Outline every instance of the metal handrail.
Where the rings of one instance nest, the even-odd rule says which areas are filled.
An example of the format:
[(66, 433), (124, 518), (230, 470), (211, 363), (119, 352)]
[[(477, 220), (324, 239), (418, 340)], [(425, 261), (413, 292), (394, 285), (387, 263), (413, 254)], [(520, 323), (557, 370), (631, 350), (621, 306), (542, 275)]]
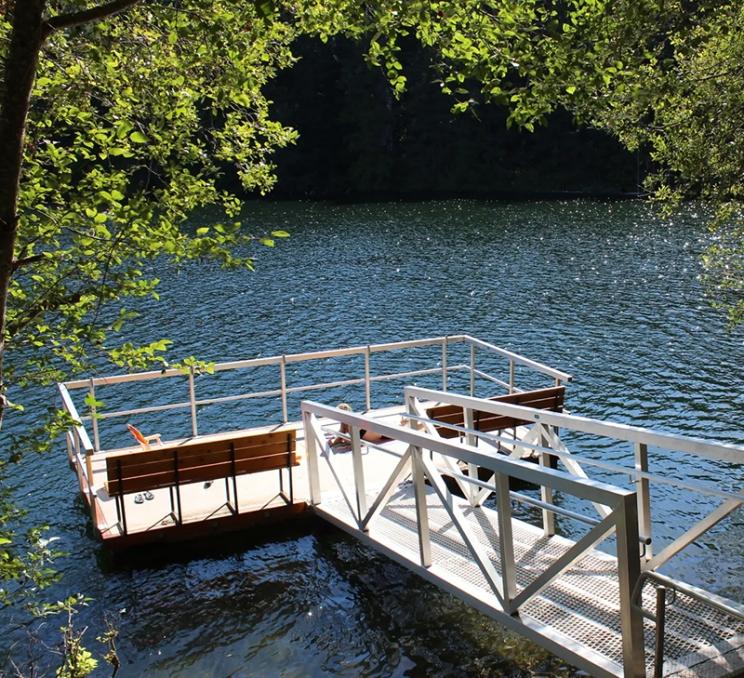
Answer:
[[(64, 384), (58, 384), (58, 389), (62, 400), (63, 410), (76, 422), (82, 422), (82, 418), (80, 417), (68, 390)], [(84, 452), (92, 452), (94, 448), (91, 442), (85, 427), (81, 424), (75, 424), (71, 427), (80, 442), (80, 446)]]
[[(462, 407), (464, 413), (470, 413), (471, 424), (465, 433), (471, 440), (480, 433), (473, 430), (472, 413), (477, 411), (512, 417), (536, 425), (534, 431), (554, 449), (529, 445), (532, 449), (538, 449), (542, 460), (549, 455), (558, 456), (575, 475), (587, 477), (579, 462), (602, 467), (612, 471), (627, 474), (636, 484), (638, 499), (638, 527), (642, 541), (649, 546), (644, 553), (644, 570), (655, 571), (697, 539), (744, 504), (744, 491), (727, 492), (689, 481), (649, 473), (648, 446), (677, 451), (681, 451), (709, 459), (738, 463), (744, 462), (744, 447), (673, 434), (654, 431), (640, 427), (603, 421), (455, 394), (417, 387), (407, 386), (404, 390), (408, 408), (414, 415), (420, 401), (436, 401)], [(651, 481), (679, 487), (725, 500), (690, 527), (657, 553), (653, 553), (650, 489)], [(634, 469), (595, 462), (571, 454), (557, 434), (557, 428), (588, 433), (594, 435), (633, 443)], [(550, 510), (546, 509), (543, 515), (547, 531), (553, 518)], [(600, 516), (604, 514), (604, 508), (595, 504)]]
[(490, 400), (486, 400), (413, 386), (405, 386), (406, 395), (429, 401), (448, 403), (495, 414), (509, 416), (531, 422), (545, 424), (620, 440), (689, 453), (715, 460), (739, 463), (744, 463), (744, 446), (713, 442), (699, 438), (655, 431), (647, 428), (542, 410)]
[(652, 481), (681, 489), (691, 490), (707, 496), (744, 502), (744, 493), (729, 492), (721, 490), (693, 481), (685, 481), (644, 471), (636, 468), (593, 459), (572, 453), (563, 452), (532, 442), (518, 438), (514, 438), (446, 422), (431, 419), (412, 413), (406, 413), (406, 417), (422, 423), (429, 423), (437, 427), (455, 431), (463, 435), (470, 435), (490, 443), (504, 443), (522, 448), (534, 452), (546, 454), (562, 460), (571, 460), (580, 463), (585, 466), (590, 466), (621, 475), (625, 475), (633, 482), (644, 480)]
[[(279, 355), (261, 358), (219, 363), (212, 366), (215, 372), (252, 367), (284, 364), (347, 356), (359, 355), (426, 346), (465, 343), (476, 346), (540, 373), (567, 382), (573, 381), (571, 375), (520, 355), (467, 335), (452, 335), (433, 338), (395, 342), (293, 354)], [(96, 386), (169, 377), (184, 376), (184, 372), (179, 369), (170, 368), (162, 371), (153, 371), (93, 378), (92, 383)], [(92, 379), (81, 379), (63, 382), (68, 389), (88, 388)]]
[[(194, 399), (193, 404), (197, 406), (203, 406), (256, 398), (280, 396), (284, 393), (297, 393), (365, 383), (365, 378), (350, 379), (291, 387), (262, 391), (203, 399)], [(185, 409), (191, 407), (192, 403), (188, 400), (183, 402), (104, 413), (97, 413), (97, 419), (105, 419), (176, 409)], [(371, 376), (368, 381), (373, 382), (393, 380), (405, 377), (441, 373), (441, 368), (429, 368), (425, 369)], [(470, 369), (465, 365), (456, 365), (448, 368), (449, 371), (465, 370)], [(81, 420), (86, 421), (91, 419), (91, 415), (84, 415)]]
[(490, 455), (475, 447), (460, 443), (456, 444), (438, 436), (389, 423), (383, 423), (378, 419), (313, 401), (302, 401), (301, 406), (302, 411), (355, 427), (373, 431), (391, 439), (424, 448), (445, 456), (464, 461), (470, 460), (479, 466), (514, 477), (523, 481), (537, 484), (546, 483), (581, 498), (604, 503), (609, 506), (615, 505), (620, 497), (630, 496), (632, 492), (604, 482), (579, 478), (565, 472), (548, 468), (538, 467), (528, 462), (499, 455)]
[(652, 614), (643, 609), (641, 597), (641, 593), (646, 580), (651, 580), (668, 589), (681, 593), (701, 602), (735, 619), (744, 622), (744, 606), (721, 596), (705, 591), (694, 586), (654, 571), (647, 570), (642, 572), (633, 593), (633, 603), (650, 619), (655, 620)]
[[(163, 370), (74, 380), (59, 384), (60, 392), (64, 392), (78, 422), (91, 421), (94, 439), (91, 448), (95, 451), (100, 450), (98, 422), (113, 418), (190, 408), (192, 435), (198, 435), (197, 408), (208, 405), (265, 397), (281, 397), (282, 419), (288, 421), (287, 399), (289, 394), (331, 388), (364, 384), (367, 409), (371, 409), (371, 384), (376, 382), (442, 373), (442, 388), (447, 388), (449, 374), (464, 370), (470, 373), (471, 393), (474, 393), (475, 375), (494, 382), (511, 392), (520, 390), (515, 385), (514, 366), (520, 364), (559, 381), (571, 381), (570, 375), (520, 355), (466, 335), (453, 335), (404, 341), (282, 355), (220, 363), (213, 366), (215, 372), (273, 365), (279, 367), (279, 388), (210, 398), (197, 399), (193, 368), (187, 371), (172, 368)], [(146, 381), (172, 377), (187, 378), (189, 400), (109, 412), (97, 412), (93, 403), (89, 406), (90, 414), (79, 416), (69, 395), (69, 390), (87, 388), (94, 403), (96, 387), (108, 385)], [(364, 377), (295, 386), (287, 386), (286, 364), (360, 355), (365, 358)], [(442, 346), (441, 366), (431, 368), (376, 375), (371, 375), (370, 354), (428, 346)], [(509, 381), (507, 382), (476, 368), (476, 347), (509, 360)], [(458, 342), (470, 345), (470, 365), (460, 364), (448, 365), (448, 348)], [(90, 442), (83, 426), (80, 426), (86, 440)]]

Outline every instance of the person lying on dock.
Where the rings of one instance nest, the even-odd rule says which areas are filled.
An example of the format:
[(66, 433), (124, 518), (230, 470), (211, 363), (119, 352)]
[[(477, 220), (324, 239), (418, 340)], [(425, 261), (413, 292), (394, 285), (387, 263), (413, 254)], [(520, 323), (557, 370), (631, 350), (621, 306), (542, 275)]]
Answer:
[[(339, 429), (339, 435), (331, 438), (328, 442), (330, 446), (341, 445), (351, 446), (351, 429), (349, 425), (345, 423), (341, 423)], [(388, 440), (387, 438), (378, 433), (364, 429), (359, 429), (360, 439), (369, 442), (375, 443), (384, 442)], [(351, 412), (352, 408), (346, 403), (340, 403), (337, 407), (341, 410)]]

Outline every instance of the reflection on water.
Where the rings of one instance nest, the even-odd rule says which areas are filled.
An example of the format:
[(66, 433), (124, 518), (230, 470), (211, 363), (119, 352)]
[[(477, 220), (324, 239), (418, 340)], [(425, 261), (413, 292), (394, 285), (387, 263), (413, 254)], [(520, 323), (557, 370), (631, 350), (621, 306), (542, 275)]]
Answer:
[[(744, 407), (743, 332), (727, 333), (720, 318), (704, 304), (697, 280), (699, 254), (704, 246), (702, 220), (691, 211), (661, 223), (641, 204), (589, 202), (514, 204), (454, 201), (441, 203), (333, 206), (326, 204), (254, 204), (247, 209), (257, 229), (287, 229), (292, 238), (258, 254), (257, 272), (226, 272), (199, 263), (160, 272), (162, 303), (142, 303), (143, 318), (131, 330), (131, 339), (151, 340), (163, 336), (174, 339), (173, 358), (194, 354), (204, 359), (225, 360), (466, 332), (573, 373), (567, 405), (575, 412), (741, 444)], [(60, 565), (66, 575), (56, 594), (78, 589), (95, 598), (80, 620), (99, 629), (106, 610), (121, 629), (122, 674), (267, 675), (502, 675), (559, 674), (569, 671), (561, 663), (337, 531), (314, 524), (273, 530), (249, 542), (222, 536), (218, 553), (212, 546), (154, 559), (153, 553), (114, 566), (91, 537), (60, 447), (57, 454), (30, 460), (11, 472), (34, 519), (47, 521), (69, 555)], [(742, 599), (744, 517), (735, 514), (682, 555), (669, 572)], [(671, 539), (712, 505), (662, 486), (654, 490), (656, 534)], [(280, 415), (277, 399), (203, 408), (199, 416), (202, 431), (247, 425)], [(741, 487), (742, 470), (652, 449), (655, 470), (710, 481), (726, 469), (726, 487)], [(199, 378), (199, 397), (243, 389), (275, 388), (276, 372)], [(159, 385), (151, 389), (100, 390), (107, 407), (173, 401), (173, 393)], [(293, 384), (335, 379), (361, 367), (344, 361), (290, 369), (287, 376)], [(626, 460), (627, 448), (576, 436), (570, 445), (601, 460)], [(141, 421), (147, 429), (183, 434), (189, 421), (182, 413)], [(433, 365), (431, 352), (411, 359), (388, 357), (378, 368), (403, 369)], [(401, 384), (375, 385), (376, 403), (398, 398)], [(341, 389), (321, 398), (359, 403), (360, 392)], [(121, 428), (108, 429), (107, 445), (120, 441)], [(573, 528), (559, 519), (559, 527), (569, 534)], [(289, 401), (296, 413), (299, 398)]]

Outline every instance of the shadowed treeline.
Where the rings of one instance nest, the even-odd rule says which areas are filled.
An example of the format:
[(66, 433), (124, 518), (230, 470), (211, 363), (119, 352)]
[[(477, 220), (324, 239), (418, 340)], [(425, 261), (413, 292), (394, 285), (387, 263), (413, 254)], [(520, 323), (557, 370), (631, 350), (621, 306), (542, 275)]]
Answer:
[(528, 197), (572, 194), (617, 196), (637, 193), (643, 170), (637, 157), (626, 152), (618, 143), (600, 131), (576, 128), (567, 114), (555, 114), (533, 133), (506, 128), (506, 110), (495, 105), (479, 105), (473, 113), (454, 115), (449, 110), (454, 100), (442, 94), (426, 51), (409, 43), (402, 59), (410, 83), (400, 102), (394, 98), (382, 72), (364, 63), (361, 49), (349, 41), (337, 39), (325, 44), (309, 40), (299, 45), (300, 63), (281, 74), (271, 88), (275, 117), (300, 131), (299, 143), (276, 154), (279, 182), (273, 194), (278, 197), (308, 197), (325, 198), (463, 196)]

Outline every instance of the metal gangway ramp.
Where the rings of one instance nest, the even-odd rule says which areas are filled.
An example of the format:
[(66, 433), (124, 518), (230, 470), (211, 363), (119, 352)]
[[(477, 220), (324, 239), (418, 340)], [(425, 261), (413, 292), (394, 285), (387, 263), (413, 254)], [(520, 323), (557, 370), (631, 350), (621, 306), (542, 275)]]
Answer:
[[(653, 553), (650, 484), (678, 482), (649, 472), (649, 447), (678, 451), (732, 464), (744, 463), (744, 448), (443, 392), (406, 386), (406, 422), (394, 423), (308, 401), (302, 403), (311, 502), (318, 515), (482, 612), (580, 668), (598, 676), (722, 676), (739, 674), (744, 667), (744, 606), (657, 572), (665, 563), (744, 503), (741, 489), (731, 492), (693, 481), (680, 481), (677, 486), (721, 500), (721, 504), (659, 551)], [(629, 467), (573, 456), (558, 434), (565, 429), (632, 443)], [(443, 439), (426, 416), (423, 402), (462, 406), (466, 425), (458, 428), (460, 438)], [(526, 422), (515, 439), (482, 433), (472, 427), (474, 411), (506, 415)], [(583, 468), (589, 464), (632, 477), (635, 492), (590, 478)], [(556, 534), (556, 516), (584, 524), (587, 531), (575, 541)], [(539, 509), (540, 525), (512, 516), (516, 503)], [(559, 493), (593, 506), (593, 516), (560, 506)], [(329, 442), (329, 432), (337, 435), (342, 424), (351, 452), (339, 453)], [(540, 487), (540, 498), (509, 489), (514, 480)], [(520, 459), (526, 448), (539, 456), (539, 465)], [(321, 469), (335, 480), (335, 487), (321, 486)], [(595, 547), (609, 538), (615, 544), (611, 554)], [(371, 444), (362, 438), (370, 430), (385, 438)], [(367, 486), (365, 478), (388, 478), (376, 487)], [(551, 469), (551, 458), (558, 459), (563, 470)], [(496, 452), (502, 442), (510, 455)], [(477, 469), (488, 469), (485, 481)]]

